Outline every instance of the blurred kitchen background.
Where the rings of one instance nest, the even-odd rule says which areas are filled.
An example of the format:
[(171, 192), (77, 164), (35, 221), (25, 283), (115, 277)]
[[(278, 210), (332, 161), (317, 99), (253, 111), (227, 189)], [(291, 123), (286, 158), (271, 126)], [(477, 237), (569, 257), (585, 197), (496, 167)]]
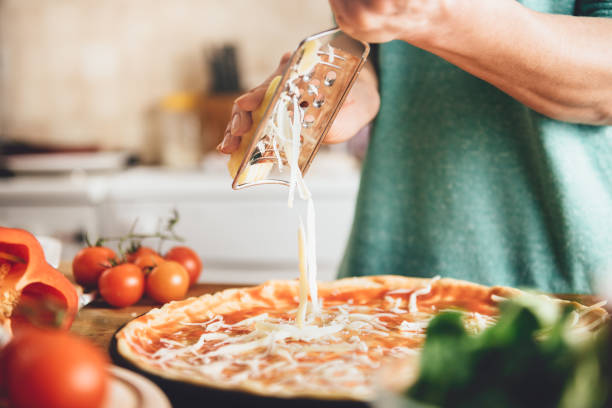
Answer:
[[(213, 150), (220, 141), (235, 97), (263, 80), (275, 69), (282, 54), (295, 48), (304, 36), (327, 29), (334, 23), (326, 0), (291, 1), (279, 0), (0, 0), (0, 225), (25, 228), (38, 235), (55, 237), (62, 241), (62, 259), (69, 261), (83, 244), (83, 237), (124, 235), (137, 218), (137, 232), (155, 232), (160, 219), (176, 208), (182, 217), (176, 229), (203, 258), (202, 281), (247, 283), (297, 276), (296, 215), (286, 207), (286, 187), (264, 186), (234, 192), (225, 165), (227, 159)], [(364, 149), (356, 142), (325, 148), (317, 157), (306, 178), (315, 196), (320, 276), (324, 280), (333, 278), (349, 234), (359, 175), (359, 157)]]

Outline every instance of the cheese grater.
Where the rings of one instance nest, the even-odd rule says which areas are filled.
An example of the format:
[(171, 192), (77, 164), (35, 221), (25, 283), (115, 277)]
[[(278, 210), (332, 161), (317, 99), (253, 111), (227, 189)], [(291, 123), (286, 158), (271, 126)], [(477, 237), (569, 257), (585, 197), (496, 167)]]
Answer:
[[(290, 59), (259, 123), (254, 123), (255, 130), (233, 180), (232, 187), (238, 189), (260, 184), (279, 184), (290, 186), (291, 172), (288, 165), (296, 162), (289, 151), (298, 152), (297, 163), (302, 176), (306, 173), (321, 144), (365, 62), (370, 50), (369, 44), (352, 38), (335, 28), (311, 36), (302, 40)], [(272, 128), (279, 129), (279, 111), (287, 112), (296, 121), (296, 108), (300, 124), (299, 135), (299, 149), (280, 147)]]

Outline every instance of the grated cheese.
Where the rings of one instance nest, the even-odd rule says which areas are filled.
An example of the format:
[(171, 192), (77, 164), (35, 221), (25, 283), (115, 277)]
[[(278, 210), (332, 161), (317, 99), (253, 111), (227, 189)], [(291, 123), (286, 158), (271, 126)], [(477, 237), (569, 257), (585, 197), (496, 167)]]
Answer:
[[(288, 82), (288, 91), (283, 91), (279, 98), (281, 102), (276, 105), (272, 114), (272, 120), (267, 126), (279, 171), (283, 171), (283, 162), (279, 148), (284, 152), (290, 172), (288, 202), (288, 207), (293, 208), (296, 190), (301, 199), (307, 201), (306, 226), (306, 231), (300, 218), (298, 234), (299, 270), (300, 289), (299, 304), (296, 320), (298, 327), (303, 326), (306, 318), (306, 313), (309, 309), (313, 316), (319, 312), (318, 291), (316, 281), (317, 269), (316, 254), (315, 211), (312, 196), (303, 178), (299, 165), (299, 161), (301, 149), (301, 131), (303, 127), (304, 111), (299, 105), (298, 90), (296, 83), (301, 77), (310, 73), (316, 65), (322, 62), (318, 55), (320, 44), (315, 40), (304, 45), (304, 52), (298, 65), (292, 69)], [(316, 93), (316, 89), (311, 85), (308, 91)], [(310, 295), (310, 302), (308, 305), (308, 295)]]
[(307, 285), (307, 270), (304, 244), (305, 240), (305, 236), (303, 223), (300, 216), (299, 222), (298, 237), (298, 247), (299, 269), (299, 304), (296, 318), (296, 322), (299, 328), (303, 326), (306, 314), (307, 300), (309, 289)]
[[(286, 390), (301, 392), (343, 392), (368, 399), (373, 395), (376, 385), (376, 370), (386, 358), (402, 358), (419, 352), (424, 341), (427, 324), (436, 312), (428, 309), (415, 314), (409, 310), (397, 309), (388, 292), (383, 294), (376, 305), (343, 303), (326, 305), (300, 325), (296, 325), (300, 309), (273, 310), (235, 322), (227, 322), (222, 315), (207, 316), (204, 322), (182, 321), (182, 327), (192, 332), (190, 341), (174, 334), (159, 339), (157, 351), (149, 352), (139, 344), (138, 335), (128, 338), (132, 347), (152, 365), (162, 370), (179, 370), (187, 376), (229, 385), (237, 385), (253, 381), (272, 382)], [(493, 325), (494, 318), (476, 313), (465, 313), (465, 326)], [(432, 290), (429, 285), (411, 293), (412, 300)], [(300, 231), (304, 230), (303, 222)]]
[(436, 281), (440, 279), (440, 276), (436, 276), (431, 279), (426, 287), (419, 289), (415, 290), (410, 296), (409, 301), (409, 309), (410, 313), (414, 313), (415, 314), (419, 312), (417, 304), (417, 297), (431, 293), (432, 284)]

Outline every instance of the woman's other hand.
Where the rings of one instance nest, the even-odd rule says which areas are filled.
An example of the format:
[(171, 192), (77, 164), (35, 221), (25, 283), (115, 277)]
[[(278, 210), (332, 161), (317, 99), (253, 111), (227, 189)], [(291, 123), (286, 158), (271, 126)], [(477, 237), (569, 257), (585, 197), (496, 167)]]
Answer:
[(446, 1), (440, 0), (328, 0), (340, 28), (346, 33), (357, 39), (373, 43), (380, 43), (399, 39), (414, 43), (421, 39), (425, 40), (431, 27), (438, 26), (437, 22), (443, 19), (446, 13)]

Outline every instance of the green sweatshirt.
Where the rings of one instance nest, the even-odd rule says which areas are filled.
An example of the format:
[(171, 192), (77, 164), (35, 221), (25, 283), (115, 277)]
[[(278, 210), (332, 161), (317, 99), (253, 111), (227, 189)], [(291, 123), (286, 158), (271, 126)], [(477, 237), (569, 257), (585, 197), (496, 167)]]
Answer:
[[(468, 280), (489, 285), (506, 285), (536, 288), (552, 292), (592, 292), (596, 273), (612, 273), (612, 128), (565, 123), (542, 116), (491, 85), (426, 52), (400, 41), (380, 45), (377, 56), (382, 107), (374, 123), (370, 144), (364, 164), (354, 223), (340, 273), (340, 277), (382, 274), (397, 274), (428, 277), (437, 275)], [(612, 17), (612, 1), (522, 0), (525, 6), (544, 12), (605, 17)]]

